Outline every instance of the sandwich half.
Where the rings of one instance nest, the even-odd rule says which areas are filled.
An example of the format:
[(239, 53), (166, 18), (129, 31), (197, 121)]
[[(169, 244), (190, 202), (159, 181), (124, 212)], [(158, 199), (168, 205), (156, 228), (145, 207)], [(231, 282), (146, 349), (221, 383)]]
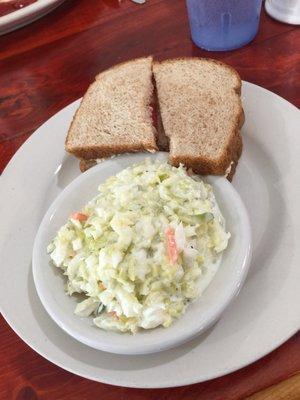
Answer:
[(81, 102), (80, 106), (76, 112), (68, 132), (65, 144), (66, 151), (81, 159), (81, 169), (85, 169), (96, 163), (97, 159), (106, 158), (118, 153), (145, 151), (153, 152), (157, 150), (156, 139), (157, 132), (153, 124), (152, 113), (153, 94), (154, 90), (152, 79), (152, 56), (129, 61), (115, 66), (97, 75), (94, 81), (88, 89)]
[(170, 162), (177, 167), (181, 162), (198, 174), (228, 175), (229, 180), (233, 175), (242, 150), (242, 140), (240, 131), (244, 118), (240, 95), (241, 89), (241, 81), (237, 72), (227, 65), (215, 60), (196, 58), (184, 58), (180, 59), (172, 59), (161, 62), (154, 62), (153, 69), (157, 92), (160, 114), (165, 134), (169, 141)]

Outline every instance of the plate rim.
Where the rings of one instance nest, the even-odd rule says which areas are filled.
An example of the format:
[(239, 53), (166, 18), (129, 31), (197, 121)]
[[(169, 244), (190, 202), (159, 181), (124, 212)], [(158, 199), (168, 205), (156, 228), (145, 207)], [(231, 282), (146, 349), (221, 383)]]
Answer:
[(37, 1), (28, 5), (23, 8), (18, 9), (10, 13), (4, 15), (0, 17), (0, 26), (16, 22), (20, 19), (23, 19), (29, 17), (33, 14), (38, 13), (42, 13), (45, 8), (54, 6), (57, 3), (65, 1), (63, 0), (37, 0)]
[(28, 5), (23, 8), (19, 9), (7, 14), (0, 16), (0, 36), (4, 35), (34, 22), (39, 19), (43, 17), (47, 14), (51, 12), (61, 5), (65, 0), (39, 0), (36, 2)]

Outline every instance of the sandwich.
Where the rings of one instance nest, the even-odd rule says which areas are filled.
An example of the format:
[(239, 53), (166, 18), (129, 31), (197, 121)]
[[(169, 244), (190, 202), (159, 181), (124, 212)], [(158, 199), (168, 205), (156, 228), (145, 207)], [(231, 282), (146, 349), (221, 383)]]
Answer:
[(66, 139), (66, 150), (80, 159), (80, 169), (84, 171), (104, 159), (122, 153), (142, 151), (154, 152), (158, 150), (169, 151), (170, 164), (177, 166), (181, 163), (199, 174), (226, 175), (231, 181), (242, 150), (242, 139), (240, 131), (244, 121), (244, 115), (241, 102), (241, 80), (237, 72), (227, 65), (216, 60), (197, 58), (187, 58), (173, 59), (160, 62), (153, 61), (152, 57), (144, 57), (115, 66), (99, 74), (83, 98), (81, 104), (74, 117)]

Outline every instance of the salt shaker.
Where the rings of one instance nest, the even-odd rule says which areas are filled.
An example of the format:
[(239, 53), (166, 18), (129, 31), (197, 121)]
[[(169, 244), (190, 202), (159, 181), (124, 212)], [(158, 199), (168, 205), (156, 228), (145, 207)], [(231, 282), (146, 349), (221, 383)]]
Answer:
[(266, 0), (265, 4), (265, 8), (268, 14), (279, 21), (284, 22), (290, 24), (300, 25), (300, 0)]

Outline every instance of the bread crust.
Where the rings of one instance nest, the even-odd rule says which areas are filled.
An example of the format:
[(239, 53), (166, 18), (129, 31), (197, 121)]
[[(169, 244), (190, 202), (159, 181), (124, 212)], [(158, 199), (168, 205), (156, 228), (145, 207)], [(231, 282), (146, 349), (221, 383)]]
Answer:
[(174, 58), (160, 61), (153, 61), (153, 66), (157, 65), (170, 63), (171, 64), (177, 61), (185, 61), (189, 60), (193, 61), (198, 60), (205, 61), (219, 65), (226, 68), (227, 69), (236, 76), (237, 79), (239, 83), (236, 89), (236, 93), (240, 95), (241, 94), (241, 90), (242, 82), (240, 77), (236, 70), (232, 67), (227, 64), (226, 64), (221, 61), (209, 58), (203, 57), (176, 57), (178, 58)]
[(67, 151), (69, 152), (77, 157), (85, 160), (89, 160), (99, 158), (106, 158), (117, 154), (137, 152), (146, 152), (144, 151), (152, 152), (159, 151), (155, 143), (149, 142), (148, 144), (142, 145), (138, 143), (134, 143), (129, 145), (116, 144), (112, 143), (109, 145), (94, 146), (76, 147), (72, 147), (72, 149)]
[(90, 168), (96, 165), (97, 165), (97, 164), (96, 160), (87, 160), (81, 159), (79, 163), (79, 167), (81, 172), (84, 172)]

